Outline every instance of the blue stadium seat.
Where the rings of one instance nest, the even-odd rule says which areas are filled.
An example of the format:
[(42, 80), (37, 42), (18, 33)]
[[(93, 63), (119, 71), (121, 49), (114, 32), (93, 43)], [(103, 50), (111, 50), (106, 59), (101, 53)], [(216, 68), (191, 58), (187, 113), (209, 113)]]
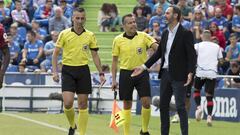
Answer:
[(9, 65), (7, 69), (7, 72), (18, 72), (18, 66), (16, 65)]

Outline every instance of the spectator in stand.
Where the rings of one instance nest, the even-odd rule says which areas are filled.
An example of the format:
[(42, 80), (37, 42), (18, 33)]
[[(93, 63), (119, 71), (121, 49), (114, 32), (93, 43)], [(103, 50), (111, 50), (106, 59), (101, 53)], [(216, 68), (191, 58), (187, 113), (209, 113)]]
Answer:
[(99, 12), (98, 13), (97, 25), (99, 26), (100, 30), (100, 32), (108, 32), (111, 24), (112, 22), (111, 16), (110, 14), (111, 8), (111, 4), (107, 3), (103, 3), (103, 4)]
[(201, 3), (194, 8), (194, 10), (201, 10), (203, 14), (203, 16), (207, 18), (208, 19), (213, 17), (214, 15), (214, 8), (210, 3), (209, 5), (209, 0), (201, 0)]
[(19, 72), (23, 74), (24, 73), (26, 73), (25, 68), (26, 67), (24, 63), (19, 63), (18, 68)]
[(164, 14), (166, 10), (171, 4), (167, 1), (165, 0), (159, 0), (159, 2), (155, 4), (153, 9), (153, 13), (155, 13), (158, 7), (161, 6)]
[(134, 12), (136, 24), (137, 24), (137, 30), (139, 31), (143, 31), (147, 33), (148, 31), (148, 21), (146, 17), (144, 16), (143, 15), (143, 9), (140, 7), (135, 7), (135, 11), (137, 12)]
[(146, 0), (146, 4), (151, 8), (153, 14), (154, 5), (159, 1), (157, 0)]
[(34, 5), (33, 0), (21, 0), (22, 9), (26, 10), (27, 13), (29, 18), (29, 22), (31, 22), (33, 18), (34, 13), (36, 9), (36, 7), (34, 7)]
[(230, 61), (235, 61), (240, 62), (240, 43), (237, 42), (237, 37), (235, 33), (232, 33), (230, 36), (230, 45), (227, 46), (225, 50), (226, 54), (225, 60), (229, 62)]
[(194, 10), (193, 19), (191, 21), (191, 27), (193, 28), (195, 25), (195, 23), (198, 23), (201, 30), (202, 29), (203, 30), (208, 28), (208, 22), (205, 18), (202, 11), (200, 10)]
[(166, 27), (167, 29), (167, 26), (163, 11), (162, 6), (161, 5), (157, 7), (156, 11), (156, 15), (152, 17), (151, 18), (149, 22), (149, 31), (153, 31), (153, 24), (154, 22), (158, 22), (160, 26), (159, 29), (159, 30), (161, 34)]
[(236, 15), (233, 17), (232, 22), (232, 28), (233, 32), (236, 32), (238, 40), (240, 41), (240, 3), (235, 6), (236, 11)]
[(20, 54), (20, 48), (19, 44), (15, 41), (13, 41), (12, 35), (8, 34), (8, 42), (10, 54), (10, 64), (13, 65), (18, 65), (18, 64), (20, 61), (20, 56), (19, 58)]
[(49, 20), (49, 24), (48, 29), (49, 27), (48, 31), (50, 32), (55, 31), (60, 32), (65, 29), (69, 28), (71, 25), (69, 20), (64, 16), (63, 15), (62, 9), (60, 7), (56, 7), (55, 10), (55, 15), (51, 18)]
[[(227, 75), (236, 76), (240, 77), (240, 70), (239, 65), (237, 61), (233, 61), (232, 63), (231, 61), (230, 68), (227, 73)], [(225, 79), (225, 81), (226, 87), (235, 88), (240, 88), (240, 78), (227, 78), (229, 79)]]
[(46, 4), (47, 0), (33, 0), (33, 6), (37, 9), (42, 5)]
[(11, 9), (10, 10), (10, 11), (14, 10), (15, 6), (14, 1), (10, 0), (3, 0), (4, 2), (4, 7)]
[(67, 0), (60, 0), (60, 4), (58, 5), (62, 8), (63, 14), (64, 16), (70, 20), (71, 20), (72, 15), (73, 11), (73, 9), (72, 5), (67, 4)]
[[(20, 0), (22, 9), (27, 10), (28, 7), (29, 9), (29, 4), (32, 3), (33, 5), (33, 0)], [(18, 0), (14, 0), (16, 1)]]
[[(193, 5), (192, 5), (194, 9), (195, 11), (196, 9), (195, 8), (201, 4), (201, 0), (193, 0)], [(200, 9), (201, 9), (201, 8), (200, 7)]]
[(149, 33), (149, 35), (153, 37), (158, 43), (160, 43), (161, 37), (162, 32), (160, 30), (160, 26), (159, 22), (155, 21), (153, 24), (153, 28), (152, 32)]
[(39, 22), (35, 21), (37, 20), (32, 20), (31, 24), (32, 26), (32, 30), (38, 35), (36, 36), (37, 38), (38, 39), (43, 41), (48, 34), (46, 30), (45, 29), (40, 27)]
[(233, 14), (233, 10), (232, 6), (226, 3), (226, 0), (218, 0), (217, 3), (216, 7), (220, 8), (222, 12), (222, 15), (226, 18), (227, 18), (228, 21), (231, 21), (232, 19)]
[(29, 23), (29, 19), (28, 15), (26, 11), (22, 9), (21, 1), (20, 0), (16, 0), (18, 1), (15, 1), (16, 9), (11, 12), (11, 15), (13, 19), (13, 21), (18, 23), (18, 26), (22, 27), (20, 26), (22, 26), (29, 30), (31, 29), (31, 27)]
[(152, 12), (150, 7), (146, 5), (146, 0), (138, 0), (138, 5), (134, 7), (133, 12), (135, 14), (137, 9), (140, 7), (142, 10), (142, 14), (145, 18), (146, 16), (147, 21), (149, 21), (151, 17)]
[(10, 25), (12, 21), (11, 17), (10, 16), (10, 9), (5, 7), (4, 6), (4, 2), (1, 0), (0, 3), (0, 23), (2, 23), (3, 24), (5, 29), (9, 29)]
[(47, 27), (48, 26), (48, 22), (49, 18), (53, 16), (54, 12), (53, 9), (53, 5), (52, 0), (47, 0), (45, 4), (44, 5), (40, 5), (39, 9), (38, 7), (34, 14), (34, 19), (40, 23), (40, 27), (41, 26)]
[(80, 7), (78, 6), (83, 3), (84, 0), (66, 0), (66, 3), (70, 5), (74, 8)]
[(191, 25), (190, 21), (184, 19), (183, 16), (182, 16), (180, 20), (180, 22), (185, 29), (190, 30), (191, 30)]
[[(110, 72), (110, 66), (107, 64), (102, 64), (101, 68), (103, 73), (105, 74), (106, 81), (103, 86), (111, 86), (112, 84), (112, 74)], [(92, 84), (95, 85), (100, 85), (101, 83), (100, 79), (99, 74), (100, 73), (96, 72), (92, 74), (91, 73), (92, 79)]]
[(183, 19), (190, 21), (192, 17), (192, 8), (188, 6), (186, 1), (188, 0), (179, 0), (178, 4), (177, 5), (180, 9), (182, 13)]
[(34, 66), (34, 69), (36, 66), (39, 70), (40, 66), (39, 68), (40, 64), (40, 61), (42, 57), (43, 51), (43, 42), (41, 40), (37, 40), (36, 37), (36, 33), (33, 31), (28, 31), (27, 36), (27, 40), (24, 46), (24, 48), (22, 54), (22, 58), (21, 62), (25, 64), (27, 65), (25, 66)]
[(123, 31), (122, 24), (122, 19), (119, 14), (118, 9), (116, 5), (117, 4), (111, 4), (110, 15), (112, 20), (111, 29), (112, 32), (117, 31), (116, 28), (117, 23), (120, 27), (121, 31)]
[(219, 46), (224, 50), (226, 46), (226, 40), (224, 34), (221, 30), (219, 30), (217, 23), (213, 22), (211, 23), (210, 24), (209, 29), (211, 32), (213, 38), (214, 36), (217, 37), (217, 38), (219, 42)]
[(193, 16), (193, 18), (191, 22), (191, 31), (192, 31), (194, 35), (195, 43), (197, 43), (201, 41), (201, 37), (200, 36), (203, 30), (207, 29), (208, 22), (207, 21), (204, 17), (202, 11), (200, 10), (195, 10)]
[[(52, 66), (52, 56), (55, 46), (55, 44), (57, 40), (59, 34), (60, 33), (56, 31), (52, 31), (51, 34), (51, 36), (52, 40), (46, 43), (44, 47), (44, 53), (46, 57), (46, 59), (45, 60), (41, 62), (40, 67), (42, 72), (47, 72), (45, 71), (51, 70)], [(61, 57), (59, 57), (59, 60), (61, 60)]]
[(11, 23), (10, 29), (10, 33), (12, 37), (13, 41), (15, 41), (19, 44), (20, 48), (23, 48), (24, 42), (25, 44), (26, 39), (23, 39), (20, 35), (19, 36), (17, 32), (18, 26), (18, 24), (17, 23), (13, 23), (12, 25)]
[(220, 8), (216, 8), (215, 11), (215, 16), (212, 18), (211, 18), (209, 22), (211, 23), (214, 22), (218, 25), (219, 30), (221, 30), (224, 34), (228, 32), (228, 20), (223, 16), (222, 15), (222, 10)]

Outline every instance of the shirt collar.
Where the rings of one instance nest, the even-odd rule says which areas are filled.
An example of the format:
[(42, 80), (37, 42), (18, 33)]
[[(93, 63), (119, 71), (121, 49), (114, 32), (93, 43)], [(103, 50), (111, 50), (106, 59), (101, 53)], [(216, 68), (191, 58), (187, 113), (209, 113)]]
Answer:
[(84, 29), (83, 30), (79, 35), (76, 31), (75, 31), (73, 27), (71, 29), (71, 32), (73, 32), (79, 36), (83, 33), (87, 31)]
[(174, 27), (172, 31), (169, 29), (169, 28), (168, 26), (168, 31), (174, 34), (176, 33), (180, 24), (179, 21), (175, 27)]
[(136, 35), (138, 35), (137, 31), (133, 36), (129, 36), (125, 33), (127, 32), (124, 32), (123, 37), (125, 37), (129, 39), (133, 39)]

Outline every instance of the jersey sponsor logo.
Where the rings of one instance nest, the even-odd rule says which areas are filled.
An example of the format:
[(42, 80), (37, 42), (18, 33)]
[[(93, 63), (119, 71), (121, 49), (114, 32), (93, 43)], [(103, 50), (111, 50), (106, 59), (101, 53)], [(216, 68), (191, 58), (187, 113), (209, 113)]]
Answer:
[(143, 49), (140, 47), (138, 47), (137, 50), (137, 54), (139, 54), (139, 55), (143, 53)]

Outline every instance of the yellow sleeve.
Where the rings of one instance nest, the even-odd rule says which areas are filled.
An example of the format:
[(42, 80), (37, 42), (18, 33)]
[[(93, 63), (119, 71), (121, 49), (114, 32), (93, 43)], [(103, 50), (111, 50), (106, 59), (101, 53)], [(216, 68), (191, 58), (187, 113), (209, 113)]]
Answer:
[(116, 39), (113, 40), (112, 51), (112, 56), (119, 56), (119, 54), (120, 50), (118, 45), (117, 44)]
[(89, 48), (92, 49), (98, 48), (97, 42), (95, 34), (92, 34), (91, 36), (90, 45), (89, 43)]
[(145, 37), (144, 35), (144, 40), (146, 44), (148, 47), (149, 48), (150, 48), (152, 44), (156, 42), (156, 40), (152, 37), (149, 35), (145, 33), (144, 32)]
[(61, 48), (63, 47), (65, 43), (64, 38), (64, 33), (62, 31), (59, 35), (55, 46)]

